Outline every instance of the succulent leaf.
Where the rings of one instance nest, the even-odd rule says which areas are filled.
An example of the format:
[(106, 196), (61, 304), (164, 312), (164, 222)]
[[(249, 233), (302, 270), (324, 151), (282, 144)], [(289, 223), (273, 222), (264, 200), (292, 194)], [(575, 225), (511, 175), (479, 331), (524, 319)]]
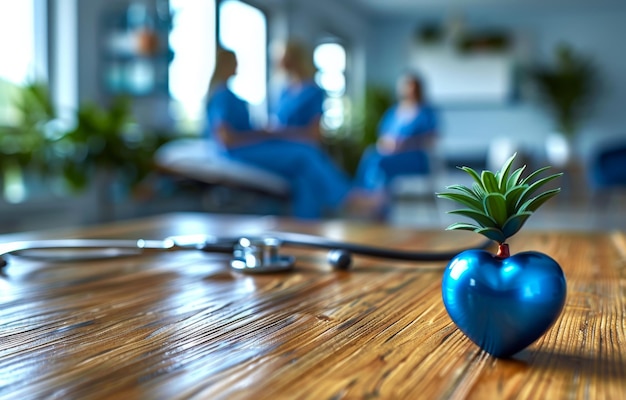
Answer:
[(481, 180), (483, 184), (483, 187), (489, 192), (499, 192), (499, 188), (498, 181), (495, 176), (493, 172), (489, 171), (483, 171), (481, 175)]
[(466, 167), (460, 167), (460, 169), (464, 171), (470, 175), (474, 179), (477, 184), (481, 186), (482, 189), (484, 189), (483, 184), (479, 175), (475, 170), (469, 167)]
[(483, 235), (490, 239), (495, 241), (499, 243), (503, 243), (506, 241), (506, 237), (502, 231), (498, 229), (494, 228), (481, 228), (476, 230), (475, 231), (475, 232)]
[(497, 222), (492, 218), (488, 215), (483, 212), (475, 210), (469, 209), (459, 209), (457, 210), (450, 211), (447, 213), (452, 214), (461, 215), (473, 219), (482, 227), (493, 227), (497, 226)]
[(517, 154), (513, 154), (505, 163), (504, 165), (498, 173), (498, 184), (500, 188), (500, 193), (505, 193), (510, 187), (507, 181), (508, 176), (512, 165)]
[(486, 195), (486, 192), (482, 186), (476, 183), (474, 183), (472, 187), (473, 190), (477, 197), (481, 199)]
[(538, 189), (538, 188), (551, 181), (561, 176), (563, 174), (561, 173), (555, 174), (536, 181), (532, 184), (527, 187), (527, 188), (518, 200), (517, 205), (518, 208), (532, 196)]
[(499, 172), (483, 171), (480, 174), (470, 167), (464, 167), (460, 168), (473, 178), (472, 188), (460, 185), (452, 185), (447, 187), (447, 192), (437, 193), (438, 197), (448, 199), (464, 205), (469, 208), (453, 210), (448, 213), (462, 216), (474, 220), (476, 224), (460, 222), (449, 226), (447, 230), (463, 230), (474, 231), (502, 244), (510, 237), (518, 232), (533, 213), (548, 200), (560, 192), (559, 188), (551, 190), (535, 195), (538, 190), (546, 184), (561, 176), (561, 172), (539, 179), (540, 174), (550, 167), (545, 167), (531, 173), (528, 177), (521, 179), (525, 165), (511, 172), (512, 166), (516, 156), (514, 153), (504, 164)]
[(480, 227), (473, 225), (465, 223), (454, 223), (447, 227), (446, 230), (464, 230), (475, 231), (481, 229)]
[(504, 224), (508, 218), (506, 199), (505, 196), (499, 193), (490, 193), (485, 196), (484, 202), (484, 210), (486, 215), (491, 216), (496, 222), (500, 227)]
[(530, 199), (526, 202), (518, 209), (523, 212), (526, 211), (534, 212), (544, 203), (548, 200), (553, 197), (560, 192), (560, 189), (555, 189), (545, 192), (535, 197)]
[(502, 229), (503, 232), (506, 237), (511, 237), (520, 230), (526, 221), (532, 214), (532, 212), (521, 212), (514, 215), (507, 219)]
[(510, 189), (514, 187), (519, 184), (519, 180), (521, 175), (525, 169), (524, 165), (513, 172), (507, 181), (507, 187)]
[(451, 185), (446, 187), (447, 190), (456, 190), (460, 192), (462, 192), (470, 197), (475, 199), (479, 202), (481, 202), (481, 199), (477, 196), (475, 192), (474, 192), (470, 189), (464, 186), (460, 185)]
[(520, 183), (521, 184), (526, 184), (538, 176), (542, 173), (550, 168), (549, 166), (545, 166), (547, 167), (543, 167), (533, 172), (527, 177), (523, 179)]
[(506, 192), (505, 196), (507, 204), (507, 212), (511, 215), (515, 213), (517, 203), (522, 195), (526, 190), (528, 186), (526, 184), (521, 186), (517, 186), (513, 187)]
[(473, 197), (462, 193), (454, 193), (451, 192), (447, 193), (442, 193), (437, 196), (442, 198), (446, 198), (457, 202), (476, 210), (483, 210), (482, 202)]

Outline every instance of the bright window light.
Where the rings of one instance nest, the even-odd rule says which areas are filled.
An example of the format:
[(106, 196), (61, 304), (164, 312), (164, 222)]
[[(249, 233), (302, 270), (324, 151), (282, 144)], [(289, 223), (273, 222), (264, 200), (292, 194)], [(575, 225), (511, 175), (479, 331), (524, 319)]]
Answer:
[(324, 43), (316, 47), (314, 51), (314, 62), (317, 68), (321, 70), (337, 71), (344, 72), (346, 67), (346, 53), (344, 48), (340, 44), (334, 43)]
[(346, 79), (345, 75), (346, 65), (346, 52), (343, 46), (337, 43), (324, 43), (317, 46), (314, 50), (313, 56), (315, 65), (318, 70), (315, 77), (317, 84), (327, 92), (328, 96), (324, 104), (324, 114), (322, 120), (322, 124), (327, 131), (335, 131), (341, 127), (344, 123), (344, 114), (345, 110), (343, 98), (346, 91)]
[(266, 19), (264, 14), (259, 9), (237, 0), (226, 0), (220, 4), (220, 28), (219, 35), (221, 44), (226, 48), (232, 50), (236, 53), (238, 61), (237, 75), (229, 82), (229, 86), (234, 93), (254, 106), (265, 104), (267, 88), (267, 58)]
[(316, 74), (316, 81), (320, 87), (321, 87), (331, 96), (341, 97), (345, 92), (346, 85), (345, 78), (344, 74), (339, 71), (326, 71), (322, 70)]
[(0, 61), (0, 126), (6, 125), (11, 126), (18, 123), (21, 116), (15, 105), (15, 99), (19, 92), (19, 87), (26, 84), (42, 78), (42, 68), (45, 68), (44, 60), (37, 60), (35, 14), (36, 0), (13, 1), (9, 0), (0, 0), (0, 54), (2, 54), (2, 61)]
[(215, 0), (170, 0), (170, 7), (173, 17), (173, 27), (169, 37), (170, 46), (174, 53), (174, 58), (169, 67), (169, 91), (175, 102), (177, 114), (175, 119), (195, 122), (198, 127), (204, 117), (204, 98), (207, 92), (209, 82), (215, 63)]
[(34, 0), (22, 0), (18, 1), (10, 0), (0, 0), (0, 38), (0, 52), (3, 56), (0, 65), (0, 78), (15, 84), (21, 85), (26, 83), (34, 77), (35, 59), (35, 31), (34, 20), (35, 16), (34, 5)]

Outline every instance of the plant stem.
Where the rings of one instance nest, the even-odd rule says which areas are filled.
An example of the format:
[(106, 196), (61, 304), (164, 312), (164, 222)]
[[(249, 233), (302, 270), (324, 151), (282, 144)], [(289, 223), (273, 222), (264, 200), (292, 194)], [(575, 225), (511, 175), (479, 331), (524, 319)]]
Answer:
[(508, 258), (510, 256), (509, 245), (506, 243), (500, 243), (496, 255), (497, 258), (502, 259)]

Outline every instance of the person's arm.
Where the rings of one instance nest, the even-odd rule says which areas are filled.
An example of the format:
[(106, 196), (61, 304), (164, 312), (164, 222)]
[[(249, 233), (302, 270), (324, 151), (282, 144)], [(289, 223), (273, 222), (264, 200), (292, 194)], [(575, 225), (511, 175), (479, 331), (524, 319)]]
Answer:
[(300, 127), (280, 127), (265, 133), (268, 138), (286, 139), (287, 140), (311, 142), (317, 143), (321, 140), (322, 136), (320, 125), (320, 117), (316, 117), (315, 121), (308, 126)]
[(385, 155), (392, 154), (396, 152), (399, 144), (398, 140), (396, 136), (393, 132), (390, 132), (390, 127), (393, 123), (393, 120), (395, 112), (395, 106), (386, 111), (383, 115), (379, 124), (378, 129), (378, 138), (376, 143), (376, 147), (378, 152)]
[(258, 143), (268, 139), (270, 135), (264, 131), (258, 131), (236, 132), (231, 129), (228, 125), (223, 123), (214, 127), (213, 129), (219, 140), (227, 148), (232, 148), (240, 146)]
[(269, 132), (264, 130), (256, 130), (241, 132), (237, 132), (232, 129), (226, 124), (220, 124), (213, 129), (221, 143), (227, 148), (232, 148), (245, 145), (253, 144), (272, 139), (283, 139), (303, 141), (309, 141), (308, 136), (303, 133), (304, 128), (290, 128), (278, 131)]
[(207, 121), (209, 127), (208, 132), (211, 132), (215, 140), (219, 141), (224, 147), (229, 148), (250, 144), (257, 143), (266, 139), (267, 135), (266, 131), (259, 131), (252, 129), (249, 123), (241, 123), (249, 120), (249, 116), (246, 104), (226, 91), (221, 91), (213, 96), (206, 105)]
[(271, 137), (289, 140), (319, 143), (322, 138), (321, 120), (323, 113), (323, 105), (326, 95), (324, 91), (318, 87), (308, 87), (304, 93), (294, 98), (288, 98), (283, 94), (280, 101), (286, 104), (290, 101), (289, 108), (291, 113), (303, 114), (308, 121), (307, 125), (284, 125), (280, 123), (276, 115), (274, 115), (275, 122), (270, 125), (270, 133)]
[(381, 136), (377, 142), (377, 150), (382, 154), (388, 155), (413, 150), (429, 150), (434, 144), (436, 134), (433, 130), (428, 132), (417, 135), (408, 137), (405, 138), (392, 136)]
[(296, 108), (298, 113), (301, 113), (308, 122), (305, 126), (281, 127), (277, 132), (281, 137), (292, 140), (301, 140), (315, 143), (319, 143), (322, 139), (321, 119), (323, 115), (323, 104), (327, 94), (320, 88), (315, 85), (307, 88), (298, 98), (294, 99), (298, 104)]
[(398, 145), (397, 151), (426, 150), (430, 150), (434, 145), (437, 134), (437, 123), (434, 111), (428, 107), (424, 107), (418, 115), (412, 125), (412, 132), (410, 135), (403, 138)]
[(315, 142), (320, 142), (322, 139), (321, 116), (322, 115), (316, 115), (312, 120), (307, 129), (305, 134), (311, 140)]
[(377, 140), (376, 147), (379, 153), (387, 155), (396, 153), (398, 150), (399, 143), (398, 139), (392, 136), (383, 135)]
[(416, 150), (421, 149), (426, 150), (430, 149), (433, 145), (436, 137), (436, 132), (434, 131), (427, 132), (405, 138), (399, 141), (396, 150), (399, 151), (405, 151)]
[(314, 141), (318, 143), (322, 141), (322, 127), (321, 123), (322, 117), (324, 113), (324, 103), (326, 99), (327, 95), (325, 91), (316, 85), (316, 92), (313, 98), (311, 108), (313, 111), (313, 115), (309, 123), (307, 131), (308, 136)]

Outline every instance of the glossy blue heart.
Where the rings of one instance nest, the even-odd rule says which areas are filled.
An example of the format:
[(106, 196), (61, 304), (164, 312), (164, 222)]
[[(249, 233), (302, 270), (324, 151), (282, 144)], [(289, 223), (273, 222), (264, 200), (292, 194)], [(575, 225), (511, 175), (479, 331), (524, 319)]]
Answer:
[(445, 271), (442, 284), (443, 302), (448, 313), (459, 329), (481, 348), (496, 357), (508, 357), (527, 347), (542, 335), (557, 319), (564, 305), (566, 296), (566, 283), (564, 274), (558, 263), (548, 256), (538, 252), (523, 252), (501, 259), (486, 251), (478, 250), (469, 250), (461, 253), (451, 260)]

